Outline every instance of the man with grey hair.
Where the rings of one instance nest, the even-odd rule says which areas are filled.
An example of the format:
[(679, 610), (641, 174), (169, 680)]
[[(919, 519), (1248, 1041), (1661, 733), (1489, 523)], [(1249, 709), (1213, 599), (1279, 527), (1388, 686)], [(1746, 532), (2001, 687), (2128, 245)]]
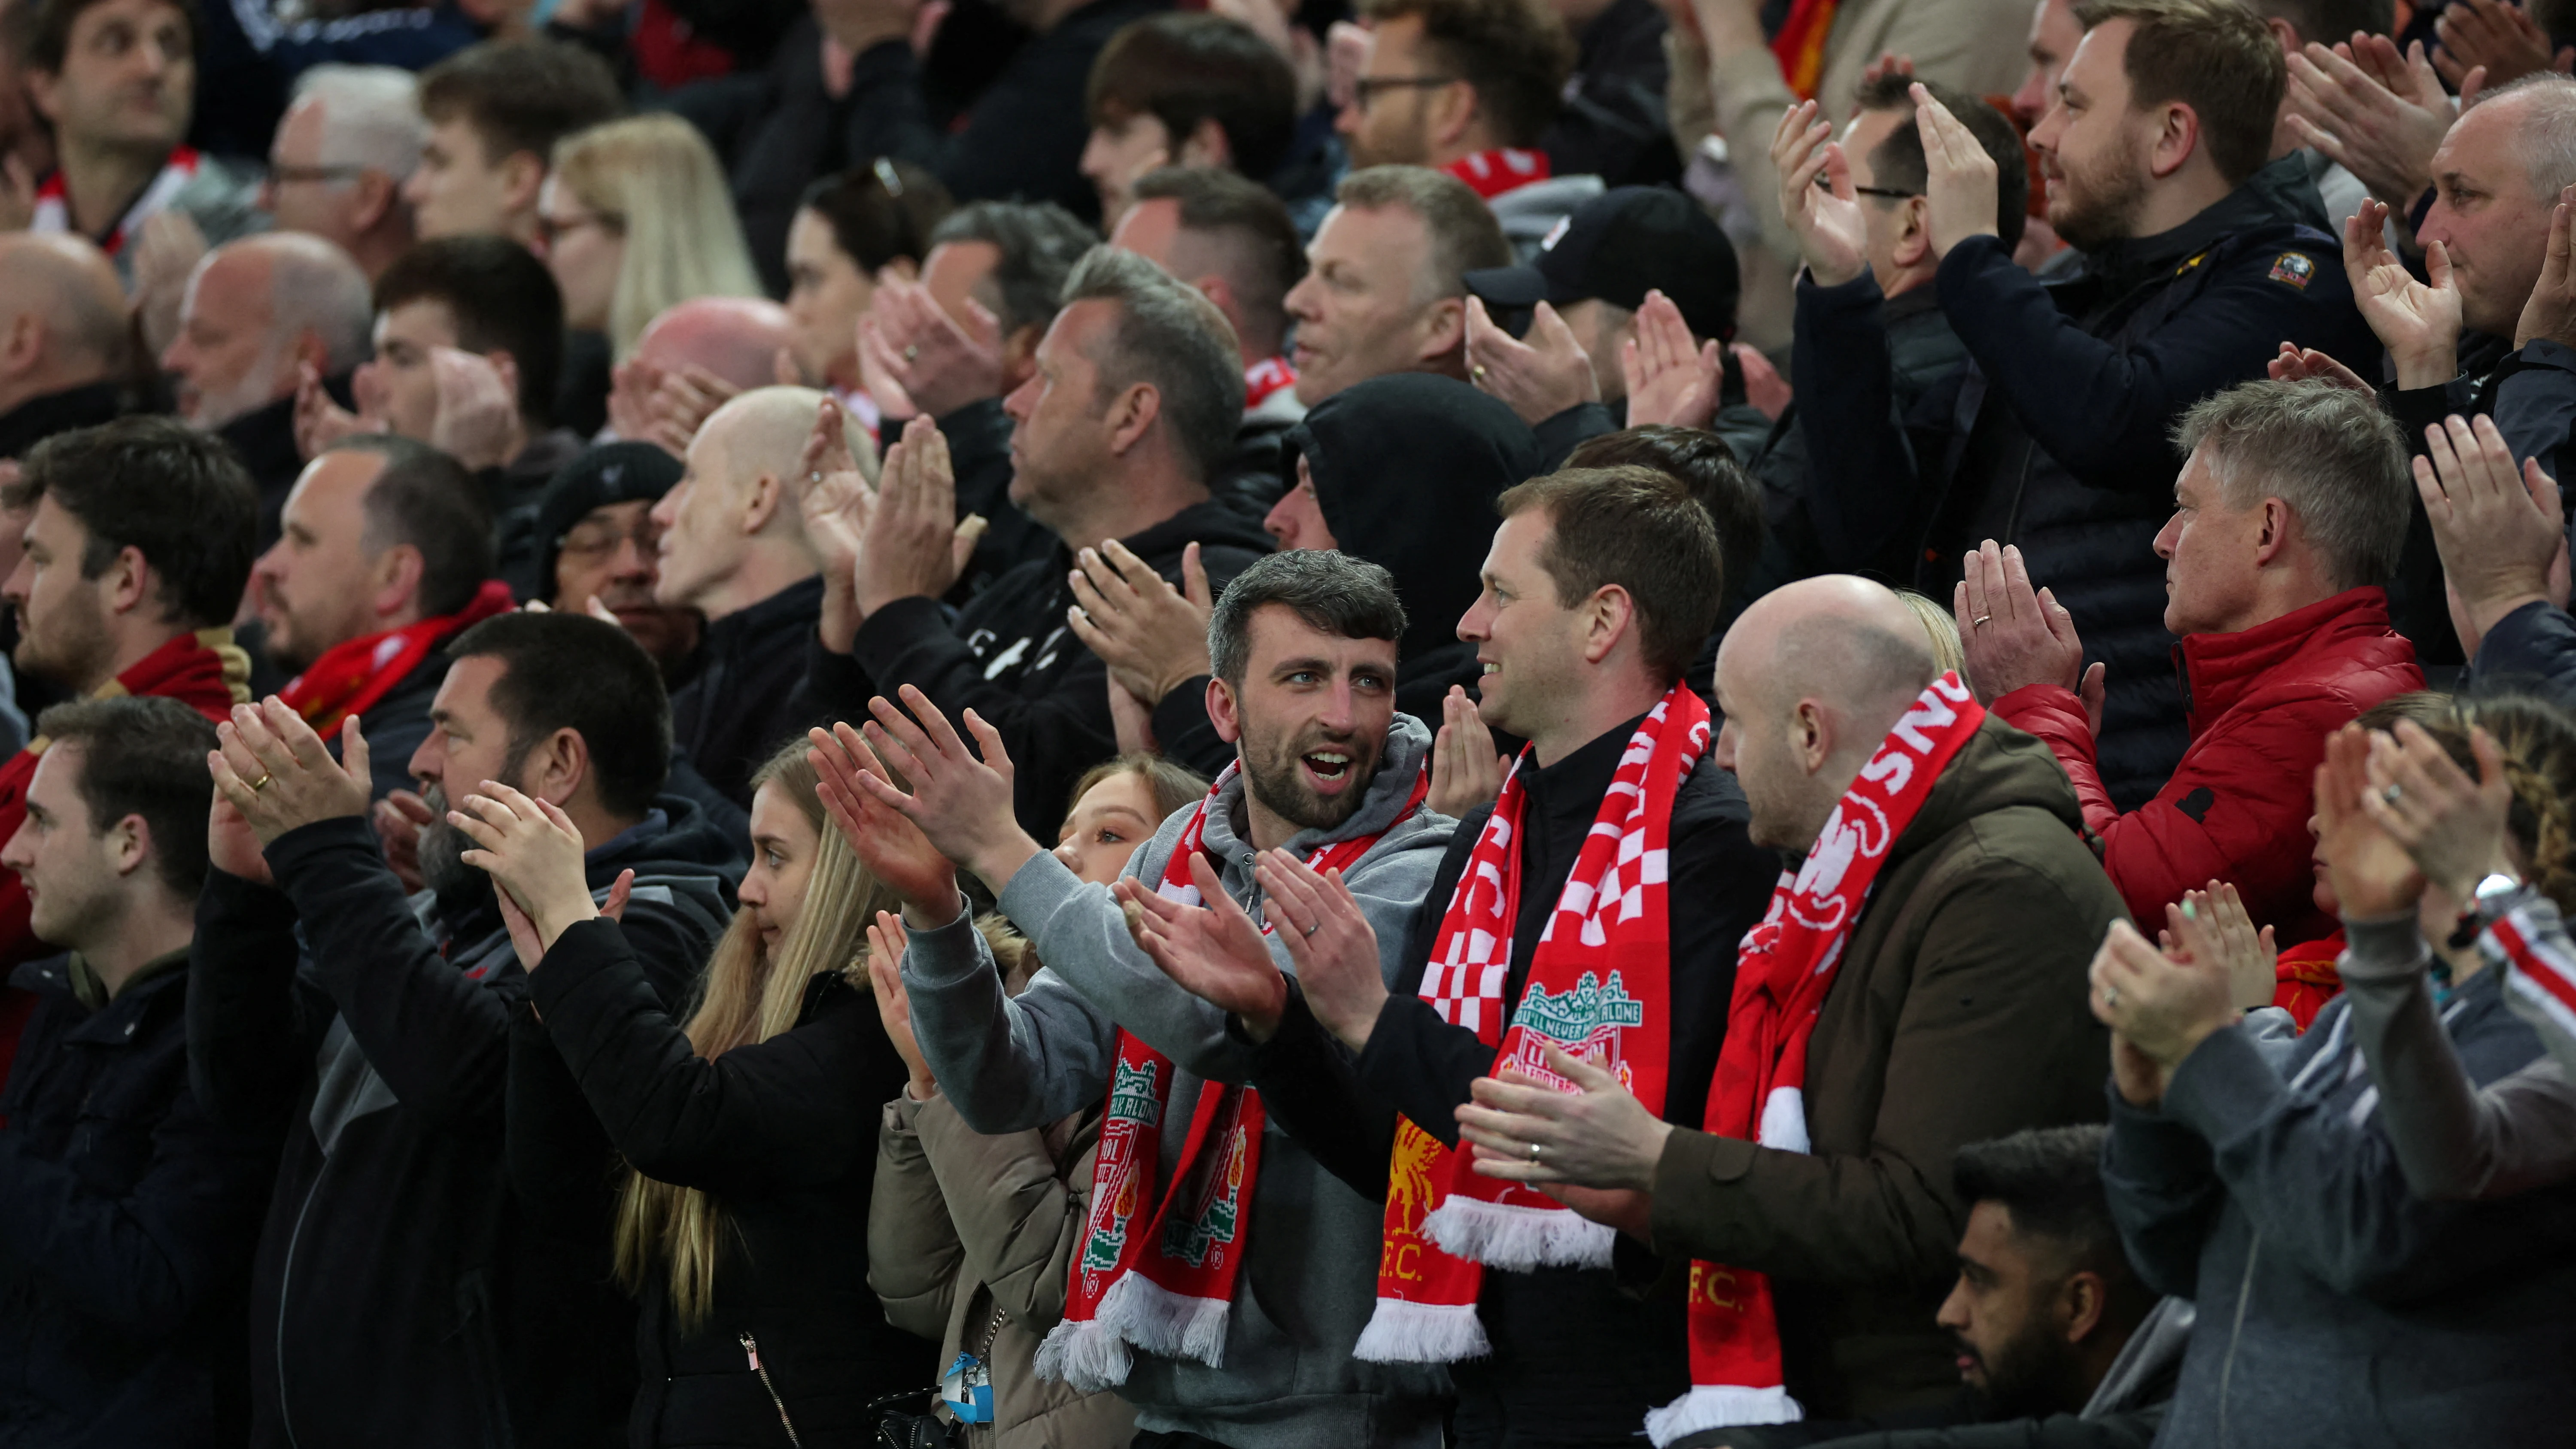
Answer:
[(278, 229), (321, 236), (344, 249), (371, 281), (416, 239), (412, 207), (402, 196), (403, 184), (418, 166), (429, 131), (418, 106), (416, 77), (392, 66), (316, 65), (298, 79), (296, 99), (277, 126), (260, 205), (274, 217)]
[(1030, 833), (1051, 837), (1079, 774), (1118, 751), (1105, 666), (1070, 631), (1070, 569), (1121, 547), (1169, 583), (1197, 588), (1221, 587), (1270, 545), (1255, 522), (1211, 499), (1207, 480), (1232, 443), (1245, 391), (1236, 341), (1221, 313), (1201, 294), (1136, 254), (1101, 246), (1085, 256), (1066, 283), (1060, 309), (1034, 353), (1034, 372), (1003, 401), (1011, 422), (1009, 500), (1054, 538), (1050, 553), (1003, 572), (952, 617), (939, 603), (958, 578), (957, 486), (940, 429), (917, 417), (888, 452), (881, 486), (847, 561), (828, 565), (817, 649), (809, 656), (806, 684), (814, 718), (865, 719), (868, 699), (909, 685), (950, 716), (974, 708), (1017, 760), (1017, 816)]
[(2281, 844), (2302, 838), (2326, 735), (2382, 700), (2425, 687), (2412, 644), (2391, 629), (2385, 588), (2406, 537), (2413, 486), (2399, 429), (2366, 395), (2326, 381), (2254, 381), (2212, 396), (2183, 414), (2173, 437), (2186, 462), (2175, 485), (2176, 510), (2154, 543), (2166, 566), (2166, 628), (2176, 635), (2192, 740), (2173, 776), (2150, 802), (2123, 816), (2110, 804), (2094, 760), (2104, 665), (2087, 668), (2072, 620), (2048, 590), (2033, 591), (2018, 550), (1985, 543), (1956, 592), (1972, 687), (2003, 719), (2049, 743), (2077, 788), (2088, 828), (2102, 838), (2104, 864), (2136, 921), (2150, 930), (2185, 893), (2220, 880), (2234, 886), (2255, 926), (2272, 926), (2279, 947), (2322, 938), (2338, 929), (2332, 904), (2317, 902), (2306, 856)]
[(1295, 327), (1292, 362), (1298, 373), (1297, 397), (1309, 407), (1367, 378), (1411, 370), (1466, 379), (1466, 272), (1511, 266), (1517, 258), (1493, 214), (1466, 183), (1423, 166), (1377, 166), (1349, 173), (1308, 248), (1309, 271), (1284, 300)]
[(299, 373), (308, 365), (322, 378), (344, 376), (368, 356), (372, 311), (368, 280), (348, 254), (321, 237), (277, 231), (218, 246), (197, 264), (183, 296), (178, 333), (159, 361), (175, 377), (177, 412), (191, 427), (219, 434), (241, 453), (262, 496), (260, 546), (263, 550), (277, 539), (281, 508), (303, 465), (293, 432)]
[(0, 352), (0, 459), (14, 459), (53, 434), (106, 422), (126, 409), (124, 382), (131, 348), (124, 296), (112, 265), (93, 243), (76, 236), (20, 233), (0, 236), (0, 336), (10, 340)]

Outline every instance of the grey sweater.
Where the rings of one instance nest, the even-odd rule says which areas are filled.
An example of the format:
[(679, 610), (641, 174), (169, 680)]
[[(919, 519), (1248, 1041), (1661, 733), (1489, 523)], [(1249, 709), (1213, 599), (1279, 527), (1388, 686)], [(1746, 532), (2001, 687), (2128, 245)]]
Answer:
[[(914, 1027), (928, 1065), (969, 1126), (986, 1133), (1027, 1130), (1103, 1100), (1121, 1025), (1178, 1065), (1166, 1120), (1188, 1122), (1202, 1081), (1242, 1082), (1248, 1054), (1226, 1031), (1226, 1013), (1180, 990), (1132, 943), (1116, 900), (1041, 852), (1007, 883), (998, 905), (1033, 943), (1044, 966), (1017, 998), (1007, 996), (982, 938), (968, 919), (912, 935), (903, 965)], [(1242, 1269), (1219, 1368), (1139, 1353), (1121, 1393), (1136, 1405), (1140, 1430), (1194, 1433), (1240, 1449), (1303, 1449), (1320, 1444), (1435, 1449), (1447, 1376), (1436, 1368), (1363, 1364), (1350, 1353), (1372, 1311), (1383, 1208), (1334, 1179), (1274, 1123), (1265, 1135)], [(1331, 842), (1384, 830), (1388, 833), (1343, 875), (1377, 933), (1385, 979), (1394, 981), (1409, 919), (1430, 885), (1456, 822), (1424, 808), (1393, 826), (1427, 757), (1431, 734), (1414, 718), (1397, 715), (1380, 770), (1353, 818), (1335, 831), (1299, 833), (1286, 848), (1305, 855)], [(1220, 797), (1202, 836), (1228, 894), (1259, 916), (1239, 778)], [(1189, 813), (1175, 812), (1130, 862), (1128, 875), (1158, 883)], [(1162, 1134), (1162, 1175), (1178, 1156), (1180, 1133)], [(1284, 947), (1272, 944), (1273, 956), (1290, 971)]]
[[(2159, 1110), (2139, 1110), (2114, 1095), (2104, 1180), (2129, 1258), (2153, 1288), (2193, 1299), (2198, 1311), (2179, 1386), (2156, 1443), (2201, 1449), (2277, 1449), (2281, 1446), (2529, 1445), (2561, 1443), (2576, 1411), (2576, 1321), (2565, 1311), (2576, 1291), (2576, 1187), (2561, 1186), (2490, 1203), (2427, 1202), (2410, 1192), (2380, 1118), (2378, 1095), (2354, 1046), (2350, 1003), (2333, 1002), (2277, 1068), (2244, 1024), (2213, 1033), (2176, 1069)], [(2518, 1070), (2541, 1054), (2535, 1035), (2505, 1007), (2498, 971), (2464, 981), (2440, 1021), (2469, 1078), (2483, 1085)]]

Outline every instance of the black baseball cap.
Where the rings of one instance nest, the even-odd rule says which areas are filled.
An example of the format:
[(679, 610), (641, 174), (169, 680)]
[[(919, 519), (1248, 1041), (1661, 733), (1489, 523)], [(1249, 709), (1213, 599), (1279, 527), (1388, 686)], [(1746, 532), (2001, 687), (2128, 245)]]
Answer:
[(1689, 196), (1666, 187), (1629, 186), (1611, 189), (1583, 203), (1558, 224), (1531, 265), (1467, 271), (1463, 280), (1468, 291), (1491, 307), (1529, 309), (1543, 300), (1557, 307), (1593, 299), (1634, 311), (1650, 289), (1662, 291), (1679, 309), (1695, 337), (1731, 341), (1740, 287), (1735, 251), (1720, 226)]

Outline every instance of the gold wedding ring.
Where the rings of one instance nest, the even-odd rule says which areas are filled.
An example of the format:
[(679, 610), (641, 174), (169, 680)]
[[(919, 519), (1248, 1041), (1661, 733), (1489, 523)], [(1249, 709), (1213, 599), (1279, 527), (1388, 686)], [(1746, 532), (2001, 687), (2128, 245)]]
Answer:
[(265, 771), (258, 779), (249, 783), (249, 787), (255, 794), (267, 787), (273, 781), (273, 774)]

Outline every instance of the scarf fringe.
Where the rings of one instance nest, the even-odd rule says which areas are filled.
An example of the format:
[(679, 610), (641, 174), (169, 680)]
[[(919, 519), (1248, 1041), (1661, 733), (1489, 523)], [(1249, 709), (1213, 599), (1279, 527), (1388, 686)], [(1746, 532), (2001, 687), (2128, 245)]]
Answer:
[(1194, 1297), (1173, 1291), (1133, 1270), (1121, 1276), (1104, 1296), (1094, 1319), (1139, 1349), (1168, 1358), (1186, 1358), (1221, 1369), (1230, 1303), (1226, 1299)]
[(1711, 1429), (1802, 1421), (1804, 1408), (1781, 1387), (1758, 1388), (1741, 1385), (1694, 1385), (1686, 1395), (1647, 1413), (1646, 1432), (1656, 1449), (1661, 1449), (1679, 1438)]
[(1086, 1394), (1117, 1388), (1125, 1382), (1133, 1365), (1130, 1346), (1112, 1326), (1096, 1318), (1084, 1320), (1064, 1319), (1051, 1329), (1034, 1355), (1033, 1368), (1039, 1378), (1064, 1383)]
[(1355, 1360), (1378, 1363), (1447, 1363), (1488, 1356), (1492, 1349), (1474, 1304), (1438, 1304), (1381, 1297), (1353, 1350)]
[(1541, 1267), (1607, 1268), (1612, 1266), (1616, 1231), (1565, 1208), (1535, 1208), (1452, 1195), (1424, 1218), (1422, 1235), (1444, 1252), (1498, 1269), (1526, 1271)]

